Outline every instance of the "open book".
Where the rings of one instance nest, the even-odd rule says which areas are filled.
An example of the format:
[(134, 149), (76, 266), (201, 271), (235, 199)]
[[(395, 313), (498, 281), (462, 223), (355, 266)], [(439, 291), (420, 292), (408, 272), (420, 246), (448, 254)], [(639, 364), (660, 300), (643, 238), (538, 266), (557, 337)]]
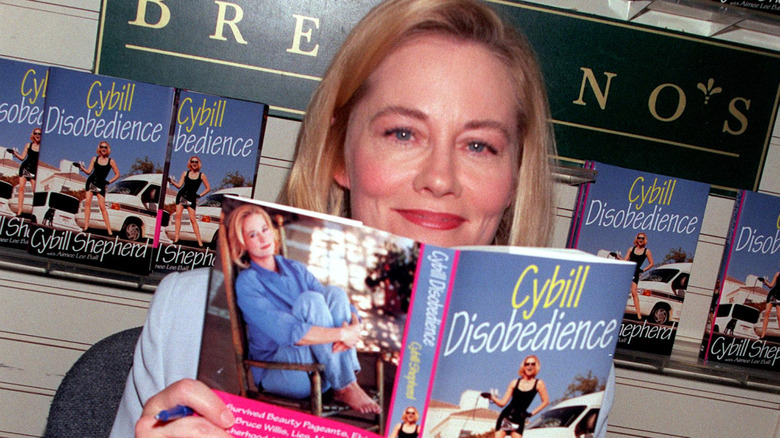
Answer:
[[(224, 398), (239, 420), (230, 431), (234, 436), (281, 437), (389, 437), (411, 407), (419, 413), (416, 428), (421, 436), (441, 437), (492, 436), (503, 409), (495, 404), (511, 392), (523, 363), (540, 364), (534, 385), (538, 392), (522, 414), (526, 438), (544, 428), (558, 428), (572, 436), (584, 436), (594, 428), (619, 331), (634, 264), (598, 257), (574, 250), (507, 247), (443, 248), (412, 241), (347, 220), (268, 203), (230, 197), (225, 200), (216, 262), (212, 271), (198, 377)], [(333, 354), (356, 355), (360, 370), (356, 375), (358, 385), (381, 406), (381, 414), (360, 414), (334, 399), (330, 373), (323, 361), (279, 363), (279, 350), (310, 347), (283, 347), (284, 339), (296, 339), (298, 304), (283, 312), (278, 299), (266, 295), (280, 292), (258, 280), (264, 276), (241, 268), (229, 253), (236, 244), (238, 211), (256, 207), (267, 212), (279, 239), (277, 260), (280, 271), (298, 267), (297, 276), (315, 280), (311, 288), (344, 291), (362, 329), (360, 342), (346, 351)], [(303, 378), (310, 389), (303, 397), (291, 394)], [(550, 405), (528, 417), (541, 403), (543, 385)], [(256, 308), (256, 299), (274, 308)]]

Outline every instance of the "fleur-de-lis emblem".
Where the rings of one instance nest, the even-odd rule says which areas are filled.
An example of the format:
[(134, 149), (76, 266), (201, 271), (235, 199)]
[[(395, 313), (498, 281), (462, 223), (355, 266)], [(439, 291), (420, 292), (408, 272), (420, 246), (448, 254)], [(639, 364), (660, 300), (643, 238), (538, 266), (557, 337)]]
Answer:
[(714, 79), (710, 78), (707, 82), (707, 87), (702, 83), (697, 83), (697, 88), (703, 92), (705, 97), (704, 103), (707, 104), (711, 96), (718, 93), (722, 92), (722, 87), (714, 87)]

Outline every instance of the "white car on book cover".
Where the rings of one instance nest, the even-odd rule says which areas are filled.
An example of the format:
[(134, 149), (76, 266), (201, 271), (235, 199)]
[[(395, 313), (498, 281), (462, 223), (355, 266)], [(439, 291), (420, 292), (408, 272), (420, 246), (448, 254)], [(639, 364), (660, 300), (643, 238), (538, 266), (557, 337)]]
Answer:
[(0, 180), (0, 215), (11, 216), (15, 215), (15, 212), (11, 209), (10, 204), (10, 199), (13, 193), (13, 186), (9, 182)]
[[(222, 209), (222, 200), (225, 195), (233, 195), (245, 197), (251, 197), (252, 187), (232, 187), (214, 191), (199, 199), (196, 208), (196, 219), (198, 222), (203, 243), (207, 245), (212, 242), (215, 242), (214, 237), (219, 226)], [(180, 241), (197, 242), (197, 239), (194, 233), (188, 212), (184, 208), (181, 220), (180, 236), (179, 237)], [(174, 239), (175, 235), (175, 230), (174, 226), (177, 213), (173, 213), (170, 220), (170, 226), (166, 227), (166, 232), (169, 239)]]
[(592, 437), (595, 430), (596, 422), (603, 397), (604, 391), (597, 392), (567, 399), (543, 411), (524, 428), (523, 438), (577, 438)]
[(80, 204), (78, 199), (70, 195), (53, 191), (46, 191), (42, 192), (35, 192), (33, 196), (32, 207), (32, 221), (42, 225), (64, 230), (79, 232), (81, 229), (76, 222), (75, 217), (79, 209)]
[[(640, 275), (638, 286), (638, 293), (641, 314), (648, 322), (660, 324), (668, 324), (679, 321), (680, 313), (686, 291), (692, 263), (691, 262), (658, 265)], [(625, 308), (625, 313), (632, 316), (636, 314), (632, 297), (629, 292)]]
[[(759, 323), (761, 312), (758, 308), (744, 304), (734, 303), (722, 303), (718, 305), (713, 328), (716, 333), (719, 333), (753, 339), (758, 338), (755, 329), (760, 332), (761, 324)], [(708, 324), (705, 330), (710, 331), (710, 324)]]
[[(127, 176), (111, 185), (107, 188), (105, 200), (112, 231), (120, 233), (122, 238), (133, 241), (154, 238), (158, 208), (157, 204), (159, 197), (162, 179), (162, 174), (140, 174)], [(96, 197), (92, 199), (89, 228), (102, 230), (106, 228)], [(166, 235), (165, 228), (169, 224), (170, 215), (167, 211), (163, 211), (161, 225), (160, 240), (166, 243), (172, 242)], [(83, 228), (85, 224), (84, 205), (82, 200), (76, 219), (79, 226)]]

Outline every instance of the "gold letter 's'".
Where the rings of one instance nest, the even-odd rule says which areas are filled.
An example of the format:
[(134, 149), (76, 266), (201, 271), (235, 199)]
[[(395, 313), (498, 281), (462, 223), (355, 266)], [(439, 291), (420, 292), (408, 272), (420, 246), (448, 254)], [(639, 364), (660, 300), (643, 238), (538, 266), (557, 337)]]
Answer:
[(751, 101), (740, 97), (739, 97), (732, 100), (729, 104), (729, 112), (740, 122), (741, 126), (738, 130), (733, 130), (729, 125), (728, 120), (725, 120), (723, 124), (723, 132), (725, 132), (734, 135), (740, 135), (744, 133), (748, 125), (748, 121), (746, 115), (736, 108), (736, 103), (739, 102), (743, 103), (746, 110), (750, 110), (749, 109)]

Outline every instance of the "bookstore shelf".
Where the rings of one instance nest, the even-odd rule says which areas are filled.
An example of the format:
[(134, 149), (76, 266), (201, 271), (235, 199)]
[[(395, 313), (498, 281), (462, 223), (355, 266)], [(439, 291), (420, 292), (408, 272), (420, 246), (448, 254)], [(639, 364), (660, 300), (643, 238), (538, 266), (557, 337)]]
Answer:
[[(780, 394), (780, 380), (775, 372), (726, 364), (705, 363), (698, 357), (699, 343), (677, 338), (671, 355), (663, 355), (617, 348), (614, 358), (616, 368), (640, 371), (655, 374), (771, 393)], [(7, 248), (0, 248), (0, 269), (33, 273), (38, 275), (122, 288), (129, 290), (153, 293), (163, 276), (162, 274), (139, 275), (125, 274), (96, 266), (88, 267), (81, 264), (71, 263), (28, 254), (26, 252)]]
[(776, 372), (727, 364), (711, 362), (706, 363), (699, 358), (699, 343), (681, 339), (677, 339), (671, 355), (662, 355), (645, 352), (628, 350), (618, 348), (614, 358), (614, 363), (617, 368), (621, 368), (698, 381), (759, 391), (769, 393), (780, 394), (780, 381)]

